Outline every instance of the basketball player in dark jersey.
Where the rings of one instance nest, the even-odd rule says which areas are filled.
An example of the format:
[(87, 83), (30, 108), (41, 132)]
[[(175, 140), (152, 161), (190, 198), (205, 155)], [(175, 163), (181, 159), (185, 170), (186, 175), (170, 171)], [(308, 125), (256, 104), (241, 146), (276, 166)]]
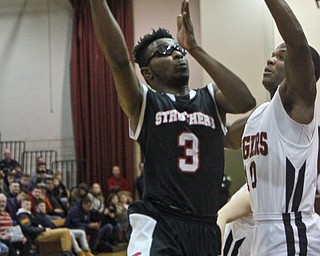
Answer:
[[(142, 85), (138, 80), (134, 67), (130, 61), (129, 54), (122, 33), (105, 0), (91, 0), (91, 7), (96, 36), (112, 72), (122, 108), (131, 121), (131, 137), (139, 142), (144, 158), (145, 189), (142, 200), (132, 203), (128, 209), (130, 226), (128, 231), (129, 243), (126, 255), (219, 255), (221, 246), (220, 231), (216, 223), (219, 189), (222, 181), (224, 165), (224, 153), (225, 127), (225, 113), (244, 113), (255, 107), (255, 100), (244, 83), (234, 74), (204, 51), (196, 42), (189, 13), (189, 1), (182, 1), (181, 14), (178, 18), (177, 43), (168, 31), (161, 28), (143, 37), (134, 49), (134, 59), (140, 65), (141, 72), (149, 86)], [(216, 83), (194, 91), (189, 88), (189, 66), (185, 56), (187, 51), (209, 74)], [(228, 145), (232, 145), (232, 141), (228, 141)]]

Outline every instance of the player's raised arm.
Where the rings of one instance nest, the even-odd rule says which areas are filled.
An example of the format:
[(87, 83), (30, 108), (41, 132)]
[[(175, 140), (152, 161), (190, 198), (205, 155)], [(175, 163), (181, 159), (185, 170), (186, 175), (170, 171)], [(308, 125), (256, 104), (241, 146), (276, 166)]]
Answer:
[(218, 86), (218, 90), (216, 96), (219, 107), (222, 108), (225, 113), (244, 113), (252, 109), (256, 104), (255, 98), (252, 95), (243, 81), (227, 68), (209, 55), (197, 44), (194, 33), (189, 11), (189, 1), (187, 0), (182, 1), (181, 13), (177, 18), (178, 30), (177, 38), (180, 45), (187, 50), (208, 73)]
[(135, 130), (137, 124), (140, 112), (142, 101), (142, 89), (137, 78), (134, 68), (130, 60), (129, 54), (122, 31), (112, 14), (105, 0), (90, 0), (95, 33), (100, 46), (104, 54), (106, 60), (112, 71), (120, 103), (123, 110), (130, 119)]
[(308, 123), (312, 120), (314, 113), (314, 103), (316, 95), (316, 82), (314, 74), (314, 67), (307, 39), (299, 22), (291, 9), (284, 0), (264, 0), (269, 9), (275, 21), (279, 31), (285, 43), (286, 51), (284, 63), (286, 78), (282, 83), (280, 87), (280, 93), (283, 105), (290, 116), (299, 123)]

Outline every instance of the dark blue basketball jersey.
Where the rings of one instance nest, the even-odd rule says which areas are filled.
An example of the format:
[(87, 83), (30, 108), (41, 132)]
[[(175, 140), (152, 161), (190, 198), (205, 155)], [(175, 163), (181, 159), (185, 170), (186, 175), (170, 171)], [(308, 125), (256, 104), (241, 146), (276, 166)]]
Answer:
[(212, 85), (192, 91), (186, 96), (175, 96), (170, 94), (160, 93), (147, 89), (139, 123), (135, 135), (141, 147), (145, 161), (144, 165), (145, 187), (143, 199), (158, 202), (200, 215), (216, 215), (218, 208), (218, 195), (222, 180), (224, 168), (224, 142), (225, 128), (221, 121), (214, 99)]

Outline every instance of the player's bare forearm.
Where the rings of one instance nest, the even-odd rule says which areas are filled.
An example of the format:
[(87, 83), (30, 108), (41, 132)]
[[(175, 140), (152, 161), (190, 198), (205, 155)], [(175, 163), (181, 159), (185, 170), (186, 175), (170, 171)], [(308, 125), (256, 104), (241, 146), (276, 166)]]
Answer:
[(106, 60), (112, 71), (121, 107), (126, 114), (131, 120), (134, 127), (137, 122), (142, 101), (142, 90), (137, 77), (133, 66), (130, 60), (128, 49), (122, 32), (117, 22), (113, 16), (110, 9), (105, 0), (90, 0), (91, 10), (95, 33), (99, 44), (102, 50)]
[(294, 14), (292, 10), (284, 0), (264, 0), (269, 9), (275, 21), (278, 28), (279, 32), (286, 43), (294, 47), (295, 43), (299, 48), (299, 45), (303, 45), (307, 44), (307, 40), (304, 33), (302, 28), (298, 20)]
[(241, 140), (243, 133), (245, 125), (248, 119), (248, 116), (246, 116), (235, 121), (228, 127), (228, 131), (224, 141), (224, 147), (227, 148), (237, 150), (235, 149), (240, 149), (241, 145)]
[(226, 113), (244, 113), (252, 109), (256, 106), (256, 101), (249, 90), (245, 83), (236, 75), (222, 64), (212, 57), (205, 52), (202, 48), (198, 46), (192, 49), (190, 53), (197, 61), (207, 72), (211, 77), (219, 88), (220, 92), (217, 96), (218, 103), (223, 109)]
[(252, 212), (249, 196), (249, 194), (248, 190), (243, 190), (239, 196), (231, 200), (221, 208), (218, 212), (218, 222), (225, 223), (229, 223), (243, 217), (250, 215)]
[(91, 0), (91, 10), (94, 27), (96, 37), (103, 52), (107, 61), (110, 66), (116, 65), (117, 66), (127, 65), (130, 61), (129, 55), (122, 31), (119, 26), (112, 14), (110, 9), (105, 0)]

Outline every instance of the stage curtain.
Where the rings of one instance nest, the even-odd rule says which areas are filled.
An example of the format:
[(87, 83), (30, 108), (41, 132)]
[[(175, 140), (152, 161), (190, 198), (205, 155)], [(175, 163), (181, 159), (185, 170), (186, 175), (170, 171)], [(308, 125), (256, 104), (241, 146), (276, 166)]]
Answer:
[[(133, 181), (134, 177), (133, 170), (133, 143), (128, 135), (128, 120), (120, 108), (111, 72), (108, 67), (96, 40), (93, 27), (90, 10), (90, 1), (86, 0), (70, 0), (74, 10), (72, 43), (70, 68), (71, 84), (71, 98), (73, 125), (75, 148), (75, 153), (77, 160), (85, 160), (84, 169), (79, 165), (77, 177), (79, 182), (84, 182), (90, 185), (96, 182), (100, 183), (106, 193), (107, 180), (111, 175), (111, 170), (113, 165), (119, 165), (125, 178), (131, 183), (131, 192), (133, 192)], [(133, 44), (133, 29), (132, 0), (114, 0), (109, 2), (110, 7), (123, 31), (130, 51)]]

